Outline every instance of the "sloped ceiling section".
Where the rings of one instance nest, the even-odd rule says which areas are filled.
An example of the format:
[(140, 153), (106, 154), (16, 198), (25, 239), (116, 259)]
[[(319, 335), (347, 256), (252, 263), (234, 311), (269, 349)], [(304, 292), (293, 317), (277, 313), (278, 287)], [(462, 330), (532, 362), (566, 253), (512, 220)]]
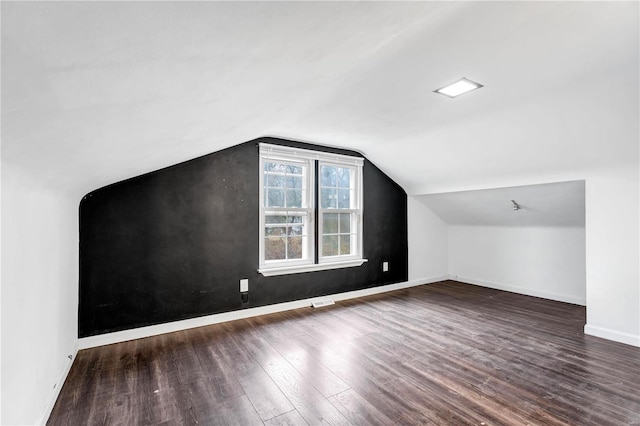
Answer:
[[(465, 191), (417, 196), (418, 200), (430, 208), (442, 219), (450, 225), (548, 227), (585, 227), (585, 181), (572, 181), (567, 182), (470, 191)], [(514, 210), (513, 200), (520, 206), (520, 210)]]
[[(410, 195), (494, 186), (502, 178), (571, 171), (578, 173), (596, 167), (638, 167), (638, 2), (2, 2), (2, 162), (53, 186), (71, 191), (79, 196), (98, 187), (267, 135), (359, 150), (404, 187)], [(484, 84), (484, 88), (454, 100), (436, 95), (433, 90), (464, 76)]]

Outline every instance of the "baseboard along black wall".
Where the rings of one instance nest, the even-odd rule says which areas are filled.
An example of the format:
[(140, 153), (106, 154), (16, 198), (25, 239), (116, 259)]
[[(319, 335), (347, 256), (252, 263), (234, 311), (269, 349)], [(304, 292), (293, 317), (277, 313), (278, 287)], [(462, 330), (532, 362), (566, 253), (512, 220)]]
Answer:
[[(267, 277), (257, 273), (259, 258), (259, 143), (263, 142), (358, 156), (355, 152), (274, 138), (260, 138), (183, 163), (98, 189), (86, 195), (80, 203), (80, 246), (79, 337), (84, 337), (219, 313), (402, 282), (408, 279), (407, 222), (407, 197), (402, 188), (366, 159), (363, 170), (364, 232), (363, 253), (369, 261), (358, 267)], [(249, 278), (249, 302), (243, 305), (239, 289), (239, 279)], [(382, 261), (389, 261), (389, 272), (382, 272)]]

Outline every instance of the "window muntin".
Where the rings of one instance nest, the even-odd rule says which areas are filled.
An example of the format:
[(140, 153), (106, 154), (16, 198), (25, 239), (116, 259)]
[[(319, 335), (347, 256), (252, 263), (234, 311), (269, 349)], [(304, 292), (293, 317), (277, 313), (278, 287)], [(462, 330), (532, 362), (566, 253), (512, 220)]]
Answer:
[[(362, 226), (361, 180), (363, 159), (359, 158), (267, 144), (260, 144), (260, 270), (265, 276), (341, 267), (358, 266), (367, 260), (361, 256)], [(316, 168), (318, 174), (316, 183)]]

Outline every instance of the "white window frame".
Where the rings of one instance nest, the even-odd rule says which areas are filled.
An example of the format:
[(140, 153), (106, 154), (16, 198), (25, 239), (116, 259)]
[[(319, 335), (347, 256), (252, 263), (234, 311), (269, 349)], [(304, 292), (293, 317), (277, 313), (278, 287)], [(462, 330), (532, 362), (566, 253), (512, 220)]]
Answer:
[[(271, 276), (359, 266), (368, 260), (362, 257), (362, 237), (363, 233), (362, 222), (363, 209), (362, 196), (362, 170), (364, 162), (363, 158), (270, 144), (260, 143), (259, 195), (260, 213), (259, 252), (259, 265), (258, 272), (265, 276)], [(317, 249), (322, 241), (322, 220), (318, 225), (318, 235), (315, 235), (315, 226), (316, 210), (319, 219), (322, 213), (315, 204), (317, 197), (316, 191), (319, 191), (319, 185), (315, 182), (316, 170), (316, 161), (321, 165), (355, 167), (355, 192), (357, 208), (347, 210), (356, 212), (358, 225), (356, 242), (357, 248), (352, 255), (322, 256), (318, 253), (318, 263), (315, 262)], [(306, 258), (301, 260), (291, 260), (265, 261), (265, 218), (269, 212), (288, 211), (299, 211), (306, 210), (308, 219)], [(264, 190), (264, 164), (268, 161), (279, 161), (292, 164), (303, 164), (307, 167), (306, 186), (307, 208), (287, 208), (277, 209), (265, 207)], [(343, 209), (333, 209), (330, 212), (343, 213), (348, 211)]]
[[(292, 267), (313, 264), (315, 255), (314, 248), (315, 244), (314, 239), (314, 198), (313, 194), (315, 170), (315, 162), (307, 159), (293, 158), (288, 158), (281, 155), (268, 153), (264, 155), (261, 154), (260, 163), (260, 239), (260, 269), (284, 267)], [(307, 231), (307, 243), (303, 249), (303, 258), (299, 260), (265, 260), (265, 246), (264, 242), (266, 238), (265, 232), (266, 224), (265, 218), (271, 213), (275, 214), (280, 213), (290, 213), (298, 214), (306, 214), (307, 220), (306, 233)], [(269, 207), (265, 206), (264, 192), (264, 164), (270, 161), (302, 166), (307, 170), (303, 180), (303, 207), (299, 208), (291, 207)]]
[[(351, 227), (355, 227), (355, 235), (352, 236), (350, 244), (355, 247), (353, 254), (347, 255), (341, 255), (325, 256), (320, 249), (318, 255), (319, 263), (332, 263), (338, 261), (344, 261), (362, 258), (362, 184), (362, 167), (355, 166), (350, 164), (338, 163), (330, 161), (319, 161), (317, 166), (320, 174), (322, 166), (350, 168), (354, 170), (353, 176), (350, 180), (351, 199), (352, 203), (349, 209), (331, 208), (322, 208), (321, 203), (318, 206), (318, 236), (319, 242), (318, 247), (322, 247), (322, 239), (324, 235), (323, 228), (324, 223), (323, 218), (323, 213), (332, 213), (336, 214), (347, 213), (351, 215), (355, 215), (355, 220), (352, 220)], [(321, 190), (321, 179), (317, 186), (318, 190)]]

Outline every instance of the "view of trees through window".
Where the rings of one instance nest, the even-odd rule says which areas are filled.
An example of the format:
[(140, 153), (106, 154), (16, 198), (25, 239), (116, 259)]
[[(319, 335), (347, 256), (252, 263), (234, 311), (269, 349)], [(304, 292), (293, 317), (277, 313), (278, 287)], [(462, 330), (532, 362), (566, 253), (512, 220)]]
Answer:
[(262, 146), (262, 176), (261, 217), (262, 227), (261, 266), (269, 262), (269, 267), (292, 266), (321, 263), (348, 261), (360, 256), (361, 225), (359, 221), (362, 213), (360, 202), (362, 164), (351, 158), (321, 153), (317, 156), (312, 152), (289, 151), (285, 147)]

